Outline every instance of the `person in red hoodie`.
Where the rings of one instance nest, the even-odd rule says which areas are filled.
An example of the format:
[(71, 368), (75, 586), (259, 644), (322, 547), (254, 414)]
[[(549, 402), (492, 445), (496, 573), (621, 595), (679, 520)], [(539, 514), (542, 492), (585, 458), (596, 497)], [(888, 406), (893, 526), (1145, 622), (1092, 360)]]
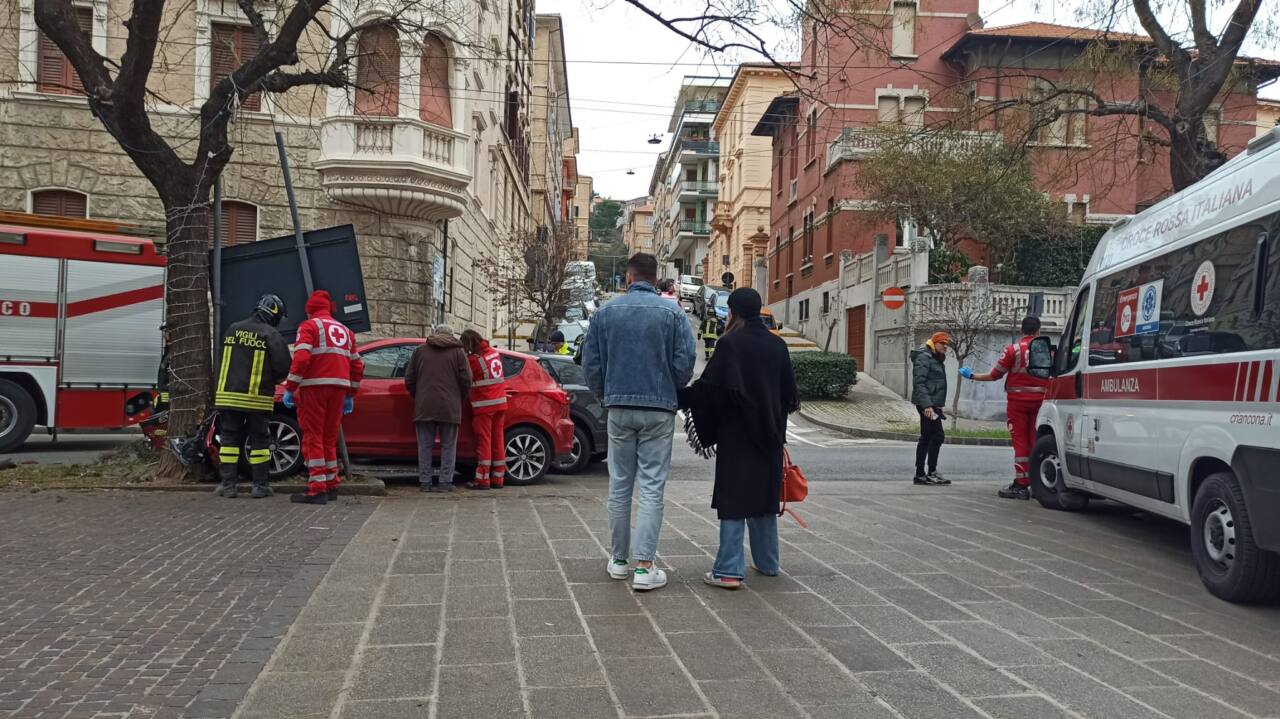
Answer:
[(472, 426), (477, 454), (477, 468), (474, 482), (467, 485), (470, 489), (484, 490), (503, 487), (506, 472), (505, 419), (507, 404), (501, 355), (475, 330), (465, 330), (460, 338), (467, 353), (472, 377), (469, 394), (472, 411)]
[(1021, 331), (1022, 337), (1016, 342), (1005, 347), (994, 368), (988, 373), (974, 373), (970, 367), (960, 367), (959, 375), (975, 381), (996, 381), (1004, 377), (1007, 396), (1007, 423), (1014, 451), (1014, 482), (996, 492), (1000, 498), (1030, 500), (1030, 453), (1036, 439), (1036, 417), (1045, 397), (1048, 381), (1034, 376), (1029, 373), (1030, 342), (1038, 336), (1041, 325), (1039, 317), (1029, 315), (1022, 320)]
[(308, 319), (298, 327), (292, 362), (286, 381), (283, 402), (286, 407), (296, 407), (302, 431), (302, 450), (308, 473), (308, 484), (306, 493), (291, 495), (291, 502), (323, 504), (336, 499), (339, 480), (337, 446), (342, 416), (353, 411), (354, 401), (364, 370), (363, 363), (355, 350), (354, 336), (350, 329), (332, 317), (333, 305), (327, 292), (320, 289), (311, 295), (305, 306)]

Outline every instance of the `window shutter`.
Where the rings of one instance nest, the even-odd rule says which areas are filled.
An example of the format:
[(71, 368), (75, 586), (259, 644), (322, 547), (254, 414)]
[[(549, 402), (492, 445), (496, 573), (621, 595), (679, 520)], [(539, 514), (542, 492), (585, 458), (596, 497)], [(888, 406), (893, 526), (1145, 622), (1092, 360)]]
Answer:
[(924, 126), (924, 114), (926, 103), (924, 98), (920, 97), (908, 97), (904, 99), (904, 112), (903, 123), (909, 127), (916, 128), (920, 128)]
[[(251, 26), (220, 24), (214, 23), (211, 28), (211, 54), (210, 91), (222, 80), (230, 76), (248, 59), (258, 52), (258, 39)], [(245, 110), (258, 111), (261, 107), (261, 93), (255, 92), (244, 99), (241, 106)]]
[(423, 121), (447, 128), (452, 128), (451, 91), (449, 77), (449, 58), (447, 50), (443, 42), (438, 36), (431, 34), (426, 39), (421, 60), (420, 83), (420, 117)]
[(234, 245), (257, 241), (257, 210), (255, 206), (243, 203), (234, 203), (235, 211), (231, 218), (232, 222), (229, 226), (232, 230)]
[(87, 215), (87, 197), (80, 193), (64, 190), (44, 190), (32, 193), (32, 212), (36, 214), (84, 219)]
[(358, 41), (356, 111), (361, 115), (394, 117), (398, 115), (400, 50), (395, 30), (389, 26), (379, 25), (363, 31)]
[[(67, 85), (77, 94), (83, 94), (83, 84), (78, 74), (70, 62), (63, 56), (62, 63)], [(88, 8), (75, 8), (79, 29), (91, 38), (93, 30), (93, 19), (92, 10)]]
[(38, 49), (37, 74), (37, 88), (38, 92), (63, 94), (68, 91), (62, 86), (64, 57), (61, 51), (53, 41), (42, 32), (39, 34)]
[(917, 9), (914, 1), (895, 2), (893, 8), (892, 55), (899, 57), (914, 55), (915, 22)]
[(898, 122), (899, 102), (897, 96), (882, 96), (877, 99), (878, 115), (878, 122), (888, 124), (895, 124)]

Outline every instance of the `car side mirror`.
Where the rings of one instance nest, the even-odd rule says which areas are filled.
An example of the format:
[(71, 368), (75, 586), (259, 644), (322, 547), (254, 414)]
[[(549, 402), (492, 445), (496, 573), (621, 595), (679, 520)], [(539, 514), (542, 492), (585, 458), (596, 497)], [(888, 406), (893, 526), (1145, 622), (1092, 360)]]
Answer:
[(1042, 379), (1048, 379), (1053, 376), (1054, 356), (1056, 349), (1048, 337), (1035, 337), (1029, 344), (1029, 349), (1027, 361), (1028, 373), (1034, 377)]

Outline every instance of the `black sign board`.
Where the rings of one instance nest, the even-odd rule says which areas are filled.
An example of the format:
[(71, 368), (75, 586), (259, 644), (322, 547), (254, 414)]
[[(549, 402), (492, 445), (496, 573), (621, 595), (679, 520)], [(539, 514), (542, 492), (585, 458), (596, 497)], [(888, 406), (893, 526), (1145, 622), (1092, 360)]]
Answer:
[[(306, 319), (305, 304), (307, 296), (294, 235), (222, 248), (222, 327), (217, 329), (220, 337), (229, 325), (250, 316), (262, 294), (275, 293), (285, 300), (288, 315), (278, 327), (287, 341), (293, 342), (298, 324)], [(316, 288), (328, 291), (335, 306), (334, 317), (357, 333), (371, 330), (369, 311), (354, 228), (349, 225), (304, 232), (311, 273)]]

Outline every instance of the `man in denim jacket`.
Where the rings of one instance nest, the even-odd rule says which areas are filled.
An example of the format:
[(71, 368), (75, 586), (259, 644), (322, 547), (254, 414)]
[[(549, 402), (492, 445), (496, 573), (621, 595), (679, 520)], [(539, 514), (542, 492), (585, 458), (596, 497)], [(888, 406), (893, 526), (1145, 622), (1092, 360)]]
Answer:
[[(691, 380), (695, 362), (695, 342), (689, 321), (681, 308), (656, 293), (657, 261), (653, 255), (638, 252), (627, 263), (628, 292), (608, 302), (592, 318), (584, 345), (582, 363), (590, 387), (609, 410), (608, 418), (610, 487), (608, 505), (612, 545), (607, 571), (612, 578), (622, 580), (631, 577), (630, 559), (636, 559), (632, 588), (643, 592), (666, 585), (666, 573), (653, 566), (663, 511), (663, 497), (670, 466), (678, 391)], [(633, 491), (638, 482), (640, 494), (632, 552), (631, 511)]]

